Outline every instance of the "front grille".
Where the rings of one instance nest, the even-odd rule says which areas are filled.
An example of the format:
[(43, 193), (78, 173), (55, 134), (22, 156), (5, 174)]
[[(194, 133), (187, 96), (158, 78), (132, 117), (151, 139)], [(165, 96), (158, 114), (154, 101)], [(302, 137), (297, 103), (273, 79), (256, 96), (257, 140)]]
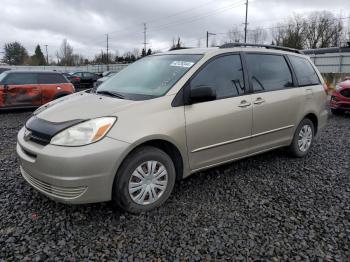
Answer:
[(340, 108), (346, 109), (350, 109), (350, 104), (342, 104), (341, 103)]
[(30, 175), (21, 167), (21, 171), (22, 175), (28, 183), (38, 190), (48, 195), (59, 198), (66, 199), (73, 199), (78, 197), (82, 195), (87, 189), (87, 187), (64, 187), (54, 186), (50, 184), (37, 179)]
[(341, 90), (340, 93), (341, 95), (345, 97), (350, 98), (350, 89), (343, 89), (345, 90)]

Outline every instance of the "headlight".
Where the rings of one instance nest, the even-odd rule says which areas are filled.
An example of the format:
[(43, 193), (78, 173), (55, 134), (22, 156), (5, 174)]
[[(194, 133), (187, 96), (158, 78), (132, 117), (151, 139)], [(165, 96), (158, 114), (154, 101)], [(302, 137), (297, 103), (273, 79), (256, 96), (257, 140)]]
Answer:
[(52, 138), (50, 143), (54, 145), (67, 146), (80, 146), (90, 144), (98, 141), (102, 139), (107, 133), (116, 121), (116, 117), (101, 117), (103, 118), (98, 118), (87, 121), (76, 125), (66, 129), (56, 135)]

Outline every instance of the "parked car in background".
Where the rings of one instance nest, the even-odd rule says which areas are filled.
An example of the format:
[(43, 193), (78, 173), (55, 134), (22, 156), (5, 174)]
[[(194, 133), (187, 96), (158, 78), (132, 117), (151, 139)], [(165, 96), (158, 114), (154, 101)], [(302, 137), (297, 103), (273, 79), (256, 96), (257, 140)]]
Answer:
[(0, 109), (35, 107), (38, 107), (55, 99), (74, 93), (75, 90), (73, 85), (61, 74), (56, 72), (40, 71), (17, 71), (9, 70), (11, 71), (6, 71), (0, 74)]
[(0, 68), (0, 74), (3, 72), (10, 70), (9, 68)]
[(102, 77), (105, 77), (111, 74), (115, 74), (117, 72), (111, 71), (106, 71), (102, 73)]
[(80, 87), (90, 88), (94, 86), (93, 85), (100, 77), (100, 76), (94, 73), (88, 72), (75, 72), (70, 75), (78, 77), (80, 78)]
[(118, 72), (113, 72), (109, 71), (108, 74), (100, 78), (94, 83), (94, 87), (97, 87), (104, 82), (109, 79), (117, 73)]
[(73, 95), (59, 103), (51, 103), (46, 107), (38, 109), (19, 132), (17, 150), (20, 160), (20, 168), (23, 178), (36, 189), (53, 199), (67, 203), (88, 203), (112, 200), (128, 211), (137, 213), (153, 209), (165, 202), (172, 192), (175, 182), (201, 170), (286, 146), (293, 157), (305, 157), (312, 147), (315, 137), (327, 122), (328, 111), (326, 107), (327, 93), (323, 78), (309, 58), (298, 51), (275, 46), (261, 46), (257, 48), (245, 48), (231, 43), (218, 48), (184, 49), (148, 56), (133, 63), (96, 89)]
[(330, 102), (330, 106), (332, 113), (337, 114), (342, 114), (346, 112), (346, 111), (350, 111), (350, 76), (343, 79), (345, 80), (341, 82), (336, 85), (336, 90), (332, 93)]
[(80, 86), (80, 77), (72, 75), (68, 73), (62, 73), (74, 86), (75, 88), (79, 88)]

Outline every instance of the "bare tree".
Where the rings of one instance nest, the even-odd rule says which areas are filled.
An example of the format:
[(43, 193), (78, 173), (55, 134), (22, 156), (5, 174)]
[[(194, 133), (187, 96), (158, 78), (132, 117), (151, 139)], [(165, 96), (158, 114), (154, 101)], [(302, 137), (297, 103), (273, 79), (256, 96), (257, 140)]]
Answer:
[(287, 22), (278, 24), (278, 26), (272, 29), (272, 34), (274, 42), (278, 45), (294, 48), (301, 49), (303, 49), (305, 40), (304, 35), (304, 29), (305, 23), (303, 18), (299, 15), (295, 15), (290, 18)]
[(217, 46), (217, 42), (215, 38), (216, 37), (212, 38), (210, 46), (212, 47), (216, 47)]
[(286, 38), (286, 35), (285, 24), (279, 23), (277, 26), (272, 28), (271, 31), (272, 36), (274, 44), (280, 46), (282, 46), (285, 38)]
[(73, 54), (73, 50), (72, 46), (68, 43), (67, 39), (63, 39), (62, 43), (59, 50), (56, 55), (58, 59), (60, 64), (68, 66), (70, 66), (74, 64)]
[(264, 44), (267, 39), (267, 32), (264, 28), (258, 27), (252, 30), (248, 31), (248, 40), (250, 43), (257, 44)]
[(313, 12), (305, 19), (304, 23), (305, 45), (306, 48), (321, 48), (335, 46), (340, 46), (341, 42), (345, 40), (345, 36), (343, 33), (343, 25), (341, 19), (336, 18), (332, 12), (326, 11), (321, 12)]
[(132, 53), (135, 57), (137, 60), (140, 55), (140, 50), (138, 48), (134, 48), (132, 52)]
[(231, 29), (227, 32), (228, 43), (242, 42), (243, 38), (244, 40), (243, 32), (241, 29), (240, 31), (238, 27), (235, 27)]

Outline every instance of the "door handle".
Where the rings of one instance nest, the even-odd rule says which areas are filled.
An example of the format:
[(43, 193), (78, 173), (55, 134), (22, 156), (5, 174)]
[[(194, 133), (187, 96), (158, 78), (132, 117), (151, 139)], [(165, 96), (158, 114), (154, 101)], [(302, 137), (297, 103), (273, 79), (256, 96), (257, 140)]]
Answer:
[(265, 101), (263, 98), (259, 97), (254, 101), (254, 104), (258, 104), (256, 105), (264, 103)]
[(246, 101), (247, 100), (242, 100), (238, 106), (242, 108), (247, 107), (251, 105), (251, 103)]

